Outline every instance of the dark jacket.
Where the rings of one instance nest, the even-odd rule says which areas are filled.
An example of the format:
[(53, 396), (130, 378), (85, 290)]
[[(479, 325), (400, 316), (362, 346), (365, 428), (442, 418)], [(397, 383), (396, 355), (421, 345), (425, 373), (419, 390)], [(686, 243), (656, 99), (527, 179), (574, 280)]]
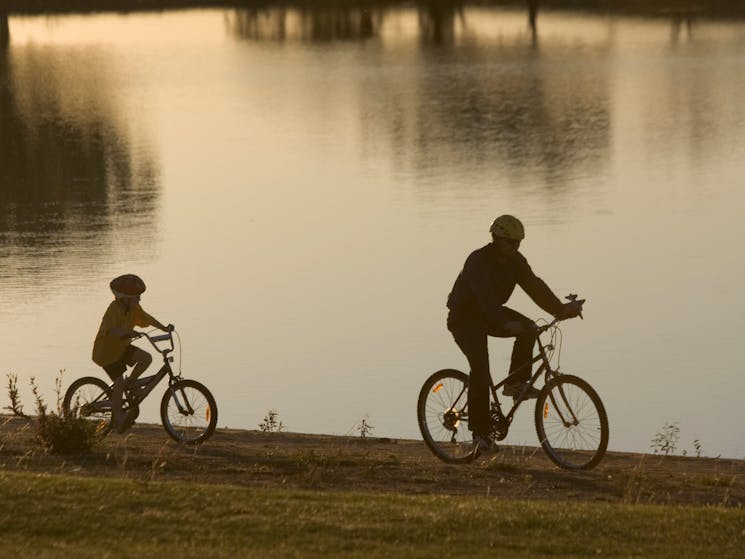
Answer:
[(557, 315), (563, 307), (562, 303), (550, 289), (545, 282), (535, 275), (524, 256), (518, 252), (514, 257), (503, 263), (498, 261), (496, 247), (491, 243), (476, 250), (469, 255), (448, 297), (447, 306), (450, 310), (450, 320), (482, 321), (491, 328), (501, 325), (505, 322), (503, 307), (513, 292), (516, 285), (520, 286), (537, 305), (550, 314)]

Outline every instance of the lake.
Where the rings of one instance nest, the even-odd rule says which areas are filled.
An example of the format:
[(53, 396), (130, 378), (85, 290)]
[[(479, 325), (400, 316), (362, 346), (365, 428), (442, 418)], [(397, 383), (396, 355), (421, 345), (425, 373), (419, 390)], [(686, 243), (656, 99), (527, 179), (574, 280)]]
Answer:
[[(745, 219), (745, 21), (542, 11), (532, 29), (524, 9), (467, 5), (461, 9), (352, 6), (331, 8), (195, 9), (178, 11), (8, 17), (0, 52), (0, 374), (17, 373), (26, 411), (34, 409), (28, 381), (34, 375), (48, 401), (54, 403), (54, 379), (62, 368), (64, 386), (80, 375), (103, 374), (90, 360), (93, 337), (111, 297), (107, 282), (120, 273), (139, 273), (149, 285), (142, 306), (160, 320), (178, 325), (183, 374), (209, 385), (218, 400), (221, 427), (256, 428), (271, 408), (289, 431), (356, 435), (363, 418), (378, 436), (419, 438), (414, 407), (420, 386), (433, 370), (468, 366), (445, 327), (447, 295), (468, 253), (488, 242), (488, 225), (497, 214), (515, 213), (527, 226), (522, 250), (535, 270), (560, 297), (573, 292), (587, 298), (584, 319), (565, 322), (561, 369), (585, 377), (601, 394), (609, 413), (612, 450), (645, 451), (666, 423), (681, 429), (677, 452), (693, 453), (697, 440), (703, 455), (744, 458), (745, 343), (737, 341), (745, 329)], [(530, 405), (518, 414), (507, 442), (536, 444)], [(490, 341), (493, 374), (501, 376), (508, 363), (510, 342)], [(509, 305), (536, 319), (546, 315), (518, 291)], [(142, 420), (157, 421), (160, 389), (142, 411)], [(3, 389), (0, 407), (10, 403)]]

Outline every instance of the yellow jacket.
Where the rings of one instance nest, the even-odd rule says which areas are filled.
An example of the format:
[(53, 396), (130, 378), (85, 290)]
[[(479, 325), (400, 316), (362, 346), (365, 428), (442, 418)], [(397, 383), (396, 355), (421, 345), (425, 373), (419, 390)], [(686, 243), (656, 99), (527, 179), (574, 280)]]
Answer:
[(120, 359), (131, 341), (129, 338), (122, 338), (108, 333), (113, 328), (119, 328), (132, 329), (136, 326), (147, 327), (152, 325), (152, 317), (145, 312), (138, 303), (131, 306), (128, 312), (123, 301), (113, 300), (104, 314), (93, 345), (92, 360), (101, 367), (110, 365)]

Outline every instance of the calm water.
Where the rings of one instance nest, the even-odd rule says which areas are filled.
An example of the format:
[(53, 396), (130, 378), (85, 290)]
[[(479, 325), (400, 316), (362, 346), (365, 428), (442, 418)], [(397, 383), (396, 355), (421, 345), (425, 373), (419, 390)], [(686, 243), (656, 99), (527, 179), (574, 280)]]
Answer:
[[(745, 259), (745, 23), (697, 21), (689, 28), (663, 20), (542, 12), (534, 35), (523, 11), (476, 8), (445, 14), (408, 9), (350, 10), (189, 11), (148, 14), (8, 18), (9, 39), (0, 52), (0, 373), (18, 373), (27, 409), (32, 407), (27, 378), (35, 376), (52, 402), (55, 373), (65, 368), (65, 386), (75, 377), (98, 372), (90, 360), (91, 343), (109, 298), (108, 279), (127, 271), (142, 274), (149, 286), (142, 305), (159, 319), (176, 323), (183, 339), (183, 374), (205, 381), (219, 400), (221, 426), (256, 428), (271, 407), (292, 431), (346, 434), (365, 417), (377, 436), (419, 437), (415, 416), (416, 393), (428, 374), (441, 367), (467, 367), (445, 328), (445, 298), (468, 252), (486, 243), (488, 223), (498, 213), (516, 213), (528, 227), (523, 250), (535, 269), (560, 296), (575, 291), (588, 298), (585, 320), (565, 323), (562, 369), (585, 377), (599, 390), (609, 410), (613, 450), (644, 450), (666, 421), (680, 426), (679, 450), (692, 451), (697, 438), (705, 454), (744, 457), (745, 385), (743, 330)], [(519, 414), (508, 442), (534, 444), (532, 409)], [(493, 370), (506, 368), (510, 344), (496, 339), (491, 344)], [(512, 305), (537, 319), (544, 313), (519, 293)], [(158, 394), (142, 415), (156, 421)]]

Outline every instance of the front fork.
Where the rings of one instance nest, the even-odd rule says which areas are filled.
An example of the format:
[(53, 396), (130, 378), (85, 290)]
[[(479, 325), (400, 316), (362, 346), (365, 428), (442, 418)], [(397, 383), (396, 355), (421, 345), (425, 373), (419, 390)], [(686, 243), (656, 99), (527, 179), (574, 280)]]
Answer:
[(174, 386), (178, 381), (171, 379), (169, 381), (169, 389), (172, 393), (178, 410), (182, 415), (194, 415), (194, 410), (189, 401), (183, 388), (179, 389), (175, 389)]

